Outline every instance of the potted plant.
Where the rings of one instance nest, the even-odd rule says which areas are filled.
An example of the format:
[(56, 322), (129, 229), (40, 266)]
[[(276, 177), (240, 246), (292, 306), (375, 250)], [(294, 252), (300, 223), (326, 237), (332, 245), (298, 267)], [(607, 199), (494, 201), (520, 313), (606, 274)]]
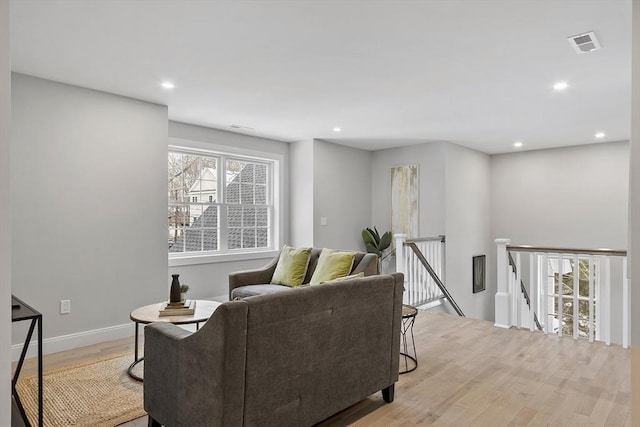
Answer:
[(369, 228), (362, 230), (362, 237), (368, 253), (374, 253), (378, 255), (378, 273), (381, 274), (382, 261), (390, 255), (394, 253), (394, 250), (392, 250), (385, 252), (390, 246), (392, 242), (392, 235), (390, 231), (388, 231), (380, 235), (375, 225), (373, 229)]
[(186, 301), (186, 293), (187, 293), (189, 289), (189, 285), (183, 284), (180, 287), (181, 302), (182, 301)]

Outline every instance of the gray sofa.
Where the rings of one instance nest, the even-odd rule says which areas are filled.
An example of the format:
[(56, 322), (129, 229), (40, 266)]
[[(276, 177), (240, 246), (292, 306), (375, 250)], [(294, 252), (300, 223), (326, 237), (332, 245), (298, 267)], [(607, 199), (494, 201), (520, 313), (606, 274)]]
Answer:
[[(229, 299), (242, 298), (252, 296), (285, 291), (288, 291), (294, 288), (281, 285), (270, 284), (273, 275), (279, 258), (279, 254), (265, 266), (259, 269), (236, 272), (229, 275)], [(361, 272), (368, 276), (377, 274), (378, 262), (377, 254), (356, 252), (352, 269), (350, 275), (356, 274)], [(315, 270), (322, 249), (313, 247), (307, 271), (303, 284), (308, 284)]]
[(296, 288), (288, 292), (261, 295), (221, 304), (199, 331), (192, 333), (169, 323), (155, 323), (145, 327), (144, 407), (149, 414), (149, 426), (189, 427), (230, 426), (311, 426), (381, 390), (385, 401), (392, 402), (394, 395), (394, 385), (398, 378), (403, 282), (402, 273), (348, 279), (341, 282)]

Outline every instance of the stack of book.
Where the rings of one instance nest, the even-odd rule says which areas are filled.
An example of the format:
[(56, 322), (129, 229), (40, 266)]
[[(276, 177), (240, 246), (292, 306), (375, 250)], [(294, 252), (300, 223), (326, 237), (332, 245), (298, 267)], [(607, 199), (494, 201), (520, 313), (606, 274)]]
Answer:
[(193, 315), (195, 312), (195, 308), (196, 300), (186, 300), (178, 303), (165, 303), (160, 310), (159, 316), (178, 316)]

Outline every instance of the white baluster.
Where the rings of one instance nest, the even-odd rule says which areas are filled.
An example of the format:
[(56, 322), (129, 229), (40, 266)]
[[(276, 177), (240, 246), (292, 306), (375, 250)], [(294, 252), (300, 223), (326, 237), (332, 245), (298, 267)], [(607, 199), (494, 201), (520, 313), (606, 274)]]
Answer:
[(605, 283), (605, 300), (603, 305), (605, 310), (606, 320), (606, 338), (605, 342), (608, 347), (611, 343), (611, 281), (611, 260), (609, 256), (605, 256), (605, 275), (604, 279)]
[(407, 252), (408, 268), (410, 276), (409, 287), (410, 291), (409, 292), (409, 304), (414, 305), (416, 280), (415, 269), (415, 263), (414, 261), (415, 255), (409, 247), (407, 247)]
[(521, 253), (517, 251), (515, 262), (515, 270), (516, 270), (514, 287), (513, 287), (516, 298), (515, 304), (516, 310), (516, 324), (519, 328), (523, 326), (522, 301), (524, 298), (520, 285), (521, 287)]
[(589, 259), (589, 312), (588, 316), (589, 332), (589, 341), (594, 342), (595, 331), (594, 324), (594, 285), (595, 277), (594, 273), (595, 267), (594, 257), (590, 254)]
[(578, 317), (579, 309), (578, 311), (579, 301), (578, 297), (579, 295), (579, 276), (580, 278), (579, 259), (577, 253), (573, 259), (574, 263), (573, 268), (573, 285), (572, 283), (573, 291), (573, 335), (574, 339), (577, 339), (579, 335), (578, 322)]
[(530, 294), (529, 292), (530, 310), (530, 331), (534, 331), (536, 327), (535, 322), (535, 313), (537, 312), (538, 300), (538, 296), (537, 285), (535, 276), (536, 270), (535, 260), (536, 258), (534, 253), (529, 253), (529, 272)]
[(496, 261), (497, 275), (497, 291), (495, 297), (495, 326), (504, 328), (508, 328), (511, 326), (510, 311), (511, 310), (510, 303), (509, 284), (508, 271), (509, 267), (506, 246), (510, 243), (510, 239), (496, 239), (495, 242), (497, 245), (497, 257)]
[(623, 302), (623, 324), (622, 328), (623, 334), (622, 340), (623, 348), (628, 348), (629, 344), (630, 335), (629, 334), (630, 330), (629, 325), (629, 283), (627, 275), (628, 272), (627, 267), (627, 257), (622, 257), (623, 278), (622, 276), (623, 284), (623, 296), (622, 294)]
[(549, 333), (550, 329), (549, 310), (549, 300), (548, 296), (549, 284), (549, 277), (548, 268), (549, 264), (548, 257), (548, 253), (543, 253), (541, 263), (541, 272), (540, 283), (542, 299), (542, 310), (543, 330), (545, 335)]
[(557, 308), (556, 313), (558, 320), (558, 330), (557, 334), (561, 337), (563, 336), (563, 288), (563, 254), (559, 254), (558, 263), (559, 274), (558, 275), (557, 300)]

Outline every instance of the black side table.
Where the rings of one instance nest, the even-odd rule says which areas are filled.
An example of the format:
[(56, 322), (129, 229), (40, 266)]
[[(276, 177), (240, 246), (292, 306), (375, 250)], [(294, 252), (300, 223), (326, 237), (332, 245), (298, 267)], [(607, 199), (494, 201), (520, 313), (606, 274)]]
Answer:
[(19, 411), (27, 427), (31, 427), (20, 398), (16, 390), (16, 386), (36, 324), (38, 329), (38, 426), (43, 427), (43, 371), (42, 348), (42, 314), (16, 297), (12, 295), (12, 322), (31, 320), (28, 332), (12, 381), (12, 386), (11, 390)]
[[(400, 368), (399, 375), (414, 371), (417, 367), (418, 363), (413, 332), (413, 327), (418, 311), (415, 307), (409, 305), (403, 304), (402, 309), (401, 339)], [(408, 345), (408, 341), (409, 337), (411, 341), (411, 346)], [(407, 333), (411, 334), (408, 338)], [(402, 366), (404, 362), (404, 369)]]

